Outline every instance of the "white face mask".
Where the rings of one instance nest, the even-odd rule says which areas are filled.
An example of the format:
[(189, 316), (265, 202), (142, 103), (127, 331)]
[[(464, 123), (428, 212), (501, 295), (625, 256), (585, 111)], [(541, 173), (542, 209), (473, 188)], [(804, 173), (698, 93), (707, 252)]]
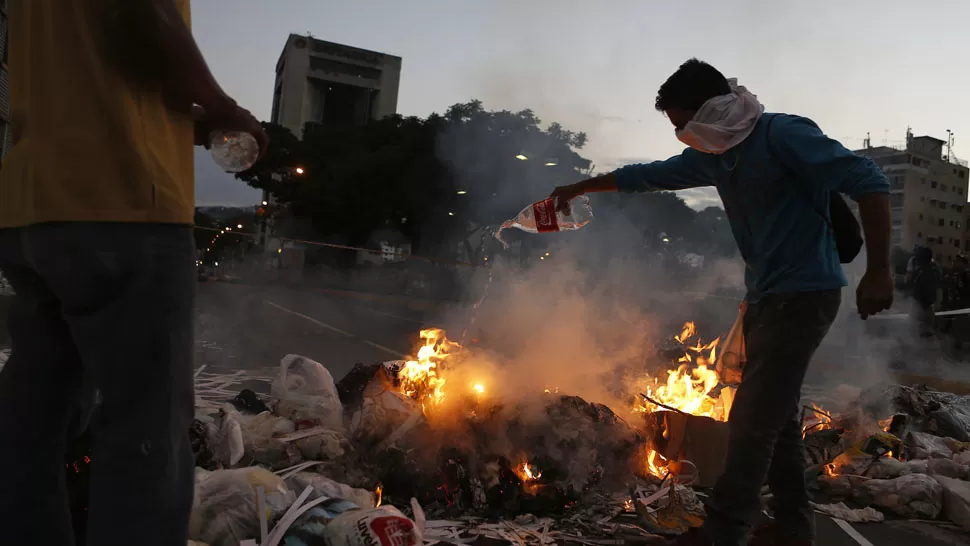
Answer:
[(733, 78), (728, 80), (732, 90), (730, 94), (715, 97), (706, 101), (684, 128), (675, 131), (676, 138), (688, 146), (704, 153), (721, 154), (737, 145), (750, 135), (764, 110), (764, 106), (758, 101), (757, 97), (742, 86), (737, 86), (737, 80)]

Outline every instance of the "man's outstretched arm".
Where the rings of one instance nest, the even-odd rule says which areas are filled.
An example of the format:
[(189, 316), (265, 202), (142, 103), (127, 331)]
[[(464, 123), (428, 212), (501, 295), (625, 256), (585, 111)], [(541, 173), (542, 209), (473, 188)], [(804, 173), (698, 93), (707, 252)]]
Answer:
[(557, 208), (562, 210), (568, 207), (568, 203), (572, 198), (589, 193), (622, 191), (632, 192), (672, 191), (690, 188), (714, 185), (714, 178), (704, 167), (706, 163), (704, 155), (691, 149), (687, 149), (681, 154), (662, 161), (628, 165), (612, 172), (556, 189), (551, 196), (556, 200)]

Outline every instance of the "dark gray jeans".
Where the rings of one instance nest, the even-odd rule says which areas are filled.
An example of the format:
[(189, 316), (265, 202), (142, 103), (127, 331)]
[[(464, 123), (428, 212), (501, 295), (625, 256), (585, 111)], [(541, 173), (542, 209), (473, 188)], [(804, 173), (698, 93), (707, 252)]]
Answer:
[(747, 358), (731, 412), (729, 423), (730, 436), (725, 470), (716, 485), (708, 506), (704, 530), (717, 546), (737, 546), (746, 544), (752, 523), (760, 511), (760, 491), (766, 478), (775, 499), (775, 520), (795, 538), (814, 539), (815, 524), (804, 477), (806, 468), (799, 418), (800, 391), (808, 367), (814, 353), (827, 333), (838, 312), (841, 290), (768, 295), (748, 307), (744, 320)]
[(79, 408), (89, 405), (93, 387), (100, 390), (104, 401), (92, 426), (92, 479), (87, 541), (88, 546), (131, 545), (185, 546), (193, 493), (193, 460), (188, 438), (194, 403), (192, 375), (192, 325), (195, 283), (194, 246), (191, 227), (153, 224), (57, 223), (0, 231), (0, 268), (17, 291), (9, 313), (12, 354), (0, 377), (0, 468), (7, 469), (0, 495), (0, 530), (7, 544), (74, 545), (65, 489), (65, 445), (78, 419)]

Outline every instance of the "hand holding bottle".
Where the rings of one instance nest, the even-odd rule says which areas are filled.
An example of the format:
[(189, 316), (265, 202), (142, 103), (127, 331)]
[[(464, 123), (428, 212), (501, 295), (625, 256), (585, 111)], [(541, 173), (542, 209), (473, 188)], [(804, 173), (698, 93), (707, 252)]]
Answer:
[(269, 143), (268, 137), (259, 121), (248, 111), (240, 107), (231, 99), (212, 111), (207, 111), (197, 105), (192, 108), (195, 119), (195, 144), (204, 146), (211, 151), (217, 164), (228, 172), (241, 172), (249, 169), (264, 155)]

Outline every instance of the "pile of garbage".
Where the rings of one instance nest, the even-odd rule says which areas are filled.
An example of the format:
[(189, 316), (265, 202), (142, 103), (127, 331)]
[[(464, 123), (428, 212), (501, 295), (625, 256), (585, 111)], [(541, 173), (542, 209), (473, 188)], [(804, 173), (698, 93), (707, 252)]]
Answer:
[(925, 386), (894, 386), (863, 393), (853, 407), (839, 415), (829, 415), (818, 407), (808, 408), (804, 434), (810, 468), (810, 477), (815, 479), (822, 494), (832, 500), (831, 504), (816, 506), (819, 510), (852, 521), (882, 521), (886, 516), (925, 520), (944, 519), (970, 531), (970, 397), (935, 391)]
[(329, 463), (345, 460), (348, 446), (342, 408), (333, 379), (325, 367), (315, 361), (291, 354), (282, 360), (279, 375), (272, 381), (270, 406), (251, 390), (242, 390), (235, 398), (214, 409), (212, 402), (227, 386), (216, 376), (197, 376), (198, 397), (197, 414), (190, 433), (197, 466), (194, 504), (189, 537), (198, 544), (213, 546), (257, 545), (402, 546), (421, 544), (423, 516), (416, 501), (408, 508), (409, 515), (381, 502), (380, 488), (353, 487), (325, 476)]
[[(520, 544), (549, 544), (561, 541), (603, 539), (641, 541), (678, 534), (702, 523), (704, 495), (717, 472), (714, 455), (726, 449), (725, 423), (672, 411), (659, 411), (632, 427), (606, 406), (555, 393), (536, 393), (534, 399), (511, 405), (463, 401), (443, 416), (427, 409), (431, 394), (408, 391), (401, 361), (356, 366), (338, 382), (322, 364), (298, 355), (287, 355), (275, 376), (260, 378), (270, 385), (268, 396), (236, 388), (244, 376), (197, 375), (197, 413), (191, 433), (198, 469), (190, 538), (208, 546), (298, 544), (340, 546), (385, 544), (399, 546), (428, 541), (466, 543), (482, 538)], [(948, 520), (970, 531), (970, 398), (918, 387), (895, 387), (865, 392), (845, 411), (835, 416), (816, 406), (807, 408), (802, 419), (811, 482), (818, 484), (816, 511), (847, 521), (864, 522), (894, 518)], [(681, 446), (660, 451), (649, 426), (660, 421)]]
[[(433, 422), (414, 398), (403, 393), (399, 381), (400, 361), (357, 367), (336, 383), (324, 365), (299, 355), (285, 356), (265, 398), (248, 389), (230, 396), (242, 375), (197, 374), (197, 414), (190, 434), (197, 465), (195, 498), (190, 537), (202, 545), (225, 546), (253, 541), (260, 546), (279, 544), (401, 546), (427, 540), (467, 542), (479, 537), (509, 542), (546, 544), (585, 537), (649, 537), (676, 534), (698, 523), (703, 510), (698, 496), (683, 476), (655, 477), (641, 467), (642, 436), (605, 406), (547, 392), (531, 404), (537, 407), (509, 406), (472, 407), (447, 423)], [(515, 459), (511, 454), (528, 449), (529, 458)]]

